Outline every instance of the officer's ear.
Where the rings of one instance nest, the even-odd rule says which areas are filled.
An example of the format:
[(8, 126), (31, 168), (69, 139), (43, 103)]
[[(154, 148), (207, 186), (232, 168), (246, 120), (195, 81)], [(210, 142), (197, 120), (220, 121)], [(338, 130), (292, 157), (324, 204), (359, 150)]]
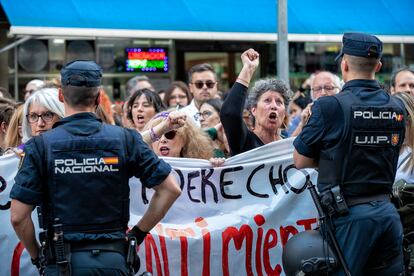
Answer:
[(64, 103), (64, 99), (63, 92), (61, 88), (59, 88), (58, 91), (58, 97), (60, 102)]
[(379, 61), (375, 68), (375, 73), (379, 72), (382, 66), (382, 65), (381, 61)]
[(349, 70), (349, 65), (347, 59), (343, 57), (341, 63), (341, 68), (343, 72), (348, 72)]

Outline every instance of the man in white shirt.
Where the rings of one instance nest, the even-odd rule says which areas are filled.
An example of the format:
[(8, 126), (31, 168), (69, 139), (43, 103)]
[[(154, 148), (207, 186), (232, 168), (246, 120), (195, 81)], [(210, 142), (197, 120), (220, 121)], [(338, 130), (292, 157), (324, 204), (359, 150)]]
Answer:
[(214, 98), (218, 92), (218, 88), (217, 77), (213, 67), (209, 64), (204, 63), (195, 65), (189, 70), (188, 75), (189, 85), (190, 91), (193, 95), (193, 99), (190, 104), (180, 110), (190, 115), (188, 116), (200, 127), (200, 119), (199, 110), (202, 104), (208, 100)]

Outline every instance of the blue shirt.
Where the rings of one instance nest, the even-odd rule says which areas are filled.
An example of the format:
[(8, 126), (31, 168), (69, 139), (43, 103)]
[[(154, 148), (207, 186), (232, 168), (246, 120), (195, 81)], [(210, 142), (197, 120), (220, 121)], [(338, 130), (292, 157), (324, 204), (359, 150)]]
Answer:
[(295, 131), (299, 124), (301, 120), (301, 116), (299, 115), (296, 116), (292, 118), (291, 119), (288, 126), (286, 130), (286, 137), (291, 137), (294, 131)]

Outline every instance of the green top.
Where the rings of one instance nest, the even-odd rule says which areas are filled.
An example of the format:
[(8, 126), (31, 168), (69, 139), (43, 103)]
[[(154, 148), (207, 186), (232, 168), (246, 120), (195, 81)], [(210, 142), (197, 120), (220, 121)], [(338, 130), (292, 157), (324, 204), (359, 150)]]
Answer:
[[(213, 141), (217, 140), (217, 136), (218, 137), (216, 128), (212, 127), (214, 128), (210, 128), (206, 129), (205, 130), (210, 137)], [(214, 155), (214, 157), (219, 157), (226, 158), (225, 152), (220, 149), (216, 148), (215, 148), (213, 153)]]

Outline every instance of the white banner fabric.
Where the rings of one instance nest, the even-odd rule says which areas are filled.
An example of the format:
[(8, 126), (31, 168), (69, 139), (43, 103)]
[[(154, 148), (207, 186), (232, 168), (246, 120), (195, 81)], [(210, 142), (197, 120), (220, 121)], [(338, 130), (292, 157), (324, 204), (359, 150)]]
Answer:
[[(315, 228), (317, 224), (317, 212), (305, 185), (306, 175), (310, 176), (312, 182), (316, 183), (317, 174), (315, 170), (298, 170), (292, 165), (293, 139), (284, 139), (227, 159), (223, 167), (213, 169), (207, 160), (176, 158), (164, 158), (172, 166), (183, 193), (172, 207), (164, 219), (151, 232), (139, 248), (139, 254), (141, 261), (141, 272), (149, 271), (156, 275), (284, 275), (281, 262), (282, 249), (288, 238), (301, 231)], [(8, 207), (10, 189), (17, 171), (18, 159), (10, 155), (0, 157), (0, 204), (0, 221), (2, 225), (0, 235), (0, 275), (36, 275), (26, 252), (18, 241), (10, 224), (10, 211)], [(130, 214), (130, 228), (137, 223), (147, 208), (153, 192), (142, 187), (138, 179), (134, 178), (130, 180), (131, 195)], [(37, 223), (35, 211), (32, 219)]]

